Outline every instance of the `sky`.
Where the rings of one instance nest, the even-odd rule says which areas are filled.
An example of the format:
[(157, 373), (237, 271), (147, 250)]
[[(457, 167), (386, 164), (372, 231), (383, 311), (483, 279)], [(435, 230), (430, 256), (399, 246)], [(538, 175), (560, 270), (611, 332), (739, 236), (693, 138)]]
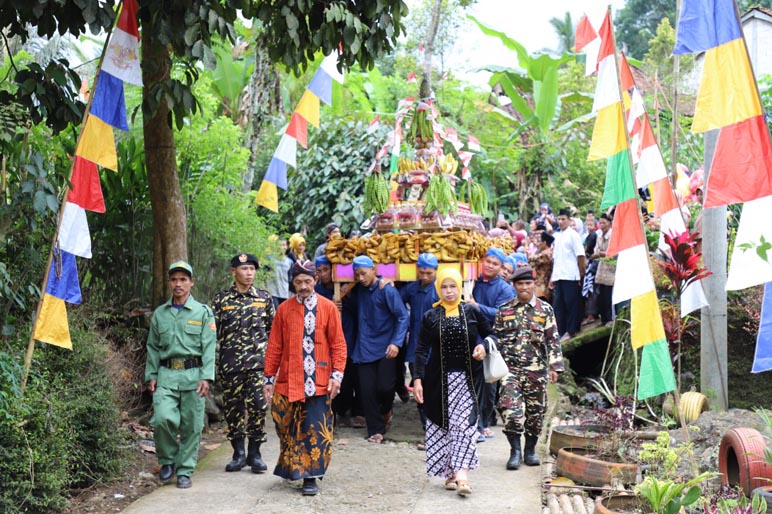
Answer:
[[(558, 47), (558, 38), (554, 29), (549, 22), (550, 18), (555, 17), (562, 19), (567, 11), (571, 13), (573, 24), (577, 23), (584, 13), (602, 13), (610, 2), (602, 0), (479, 0), (469, 9), (469, 14), (473, 15), (482, 23), (509, 36), (525, 46), (527, 50), (531, 53), (547, 48), (554, 49)], [(513, 51), (506, 49), (498, 39), (484, 35), (471, 21), (459, 39), (459, 49), (449, 61), (448, 66), (455, 75), (471, 81), (479, 85), (487, 84), (487, 73), (469, 73), (472, 69), (489, 64), (517, 67), (517, 60)], [(611, 0), (612, 11), (615, 12), (624, 6), (624, 0)]]

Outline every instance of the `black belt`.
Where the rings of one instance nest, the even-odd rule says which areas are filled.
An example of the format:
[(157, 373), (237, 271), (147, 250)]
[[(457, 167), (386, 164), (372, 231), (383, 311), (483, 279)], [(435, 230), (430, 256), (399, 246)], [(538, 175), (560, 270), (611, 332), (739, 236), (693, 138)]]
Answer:
[(202, 366), (202, 361), (200, 357), (194, 357), (196, 358), (184, 359), (176, 359), (172, 358), (168, 359), (164, 359), (160, 361), (160, 365), (167, 368), (175, 370), (185, 370), (194, 368), (198, 368)]

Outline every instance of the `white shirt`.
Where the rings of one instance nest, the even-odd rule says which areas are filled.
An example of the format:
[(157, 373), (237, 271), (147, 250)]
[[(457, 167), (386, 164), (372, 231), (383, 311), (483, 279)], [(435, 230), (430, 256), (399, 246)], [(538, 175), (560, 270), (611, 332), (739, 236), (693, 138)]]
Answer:
[(553, 251), (553, 269), (551, 277), (551, 281), (566, 280), (579, 281), (580, 275), (577, 257), (585, 255), (580, 235), (573, 229), (567, 228), (566, 230), (553, 233), (554, 238)]

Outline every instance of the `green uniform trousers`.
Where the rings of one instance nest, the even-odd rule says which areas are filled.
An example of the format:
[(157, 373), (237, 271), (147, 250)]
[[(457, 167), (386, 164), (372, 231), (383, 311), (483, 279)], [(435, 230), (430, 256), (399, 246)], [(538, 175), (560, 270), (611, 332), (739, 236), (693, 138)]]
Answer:
[(202, 430), (204, 424), (205, 398), (199, 396), (195, 390), (184, 391), (167, 389), (159, 386), (153, 396), (154, 413), (151, 422), (154, 432), (154, 439), (156, 447), (156, 452), (159, 464), (175, 464), (177, 476), (191, 476), (196, 466)]

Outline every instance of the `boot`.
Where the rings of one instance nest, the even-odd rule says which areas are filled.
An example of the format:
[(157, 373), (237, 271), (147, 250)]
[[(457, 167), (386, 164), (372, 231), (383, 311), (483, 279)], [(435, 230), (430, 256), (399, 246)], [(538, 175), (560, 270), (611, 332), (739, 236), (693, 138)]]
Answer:
[(507, 434), (507, 438), (509, 442), (511, 449), (510, 453), (510, 457), (506, 465), (506, 469), (511, 470), (516, 470), (520, 468), (522, 455), (521, 452), (521, 434)]
[(538, 440), (538, 436), (528, 435), (525, 436), (524, 459), (524, 463), (528, 466), (536, 466), (540, 465), (540, 460), (535, 454), (535, 450), (536, 444)]
[(238, 438), (230, 441), (234, 451), (233, 453), (232, 460), (226, 465), (225, 470), (227, 472), (232, 472), (239, 471), (246, 466), (247, 463), (245, 451), (245, 442), (244, 438)]
[(260, 442), (250, 438), (248, 445), (248, 452), (247, 454), (246, 463), (250, 466), (253, 473), (259, 473), (267, 470), (267, 465), (263, 460), (260, 453)]

